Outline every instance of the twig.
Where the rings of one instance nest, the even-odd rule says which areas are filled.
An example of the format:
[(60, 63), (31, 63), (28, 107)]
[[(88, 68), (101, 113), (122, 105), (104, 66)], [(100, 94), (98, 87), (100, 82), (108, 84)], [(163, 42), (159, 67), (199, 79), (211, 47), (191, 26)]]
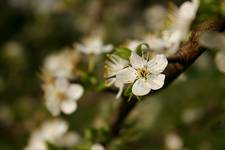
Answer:
[[(177, 53), (168, 59), (173, 60), (173, 63), (170, 63), (165, 70), (164, 73), (166, 76), (165, 83), (163, 88), (165, 88), (189, 67), (205, 50), (206, 49), (201, 48), (198, 41), (201, 34), (206, 31), (222, 31), (225, 27), (225, 20), (222, 18), (215, 18), (207, 21), (199, 25), (199, 26), (193, 33), (190, 38), (180, 49)], [(123, 122), (126, 118), (130, 112), (136, 105), (138, 100), (137, 101), (136, 97), (132, 97), (131, 101), (127, 103), (127, 97), (124, 96), (118, 108), (114, 113), (112, 117), (112, 119), (110, 123), (110, 129), (111, 137), (114, 138), (118, 136), (120, 132)], [(160, 91), (162, 90), (157, 90), (159, 91), (154, 91), (149, 94), (148, 96)]]

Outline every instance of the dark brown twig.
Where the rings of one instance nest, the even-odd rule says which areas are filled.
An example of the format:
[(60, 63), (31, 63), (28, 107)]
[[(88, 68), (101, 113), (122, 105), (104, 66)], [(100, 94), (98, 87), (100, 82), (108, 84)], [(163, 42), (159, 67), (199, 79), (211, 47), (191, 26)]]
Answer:
[[(216, 19), (211, 19), (199, 25), (199, 26), (193, 33), (188, 41), (182, 46), (178, 52), (169, 58), (168, 59), (173, 61), (167, 67), (164, 72), (166, 76), (165, 83), (163, 88), (165, 88), (189, 67), (205, 50), (204, 48), (201, 48), (198, 41), (201, 34), (206, 31), (220, 31), (224, 29), (225, 27), (225, 20), (220, 18), (214, 18)], [(128, 97), (124, 96), (118, 108), (113, 115), (110, 124), (110, 129), (111, 137), (113, 138), (119, 135), (123, 122), (126, 118), (131, 110), (136, 106), (137, 102), (137, 101), (136, 97), (132, 97), (131, 101), (127, 102)], [(156, 91), (154, 91), (149, 95), (151, 95), (157, 92)], [(158, 92), (162, 90), (160, 90), (157, 91)]]

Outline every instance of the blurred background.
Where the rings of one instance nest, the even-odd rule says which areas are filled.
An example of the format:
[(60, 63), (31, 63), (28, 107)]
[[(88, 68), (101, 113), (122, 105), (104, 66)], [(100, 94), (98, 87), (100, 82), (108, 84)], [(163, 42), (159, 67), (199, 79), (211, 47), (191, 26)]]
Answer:
[[(145, 32), (153, 30), (158, 26), (151, 25), (151, 8), (159, 9), (162, 7), (167, 9), (169, 1), (159, 0), (158, 1), (152, 0), (1, 0), (0, 3), (0, 150), (11, 150), (22, 149), (27, 143), (28, 138), (33, 129), (44, 120), (52, 117), (43, 105), (43, 93), (41, 89), (40, 73), (45, 57), (54, 52), (59, 51), (66, 47), (71, 47), (74, 42), (80, 41), (81, 38), (95, 30), (100, 28), (104, 31), (105, 35), (104, 41), (116, 45), (123, 44), (126, 40), (140, 38)], [(219, 72), (215, 65), (214, 60), (215, 51), (211, 50), (204, 53), (190, 69), (167, 89), (143, 102), (132, 112), (126, 123), (127, 128), (124, 132), (123, 136), (112, 142), (112, 149), (119, 150), (131, 150), (136, 149), (140, 150), (159, 149), (163, 149), (171, 144), (186, 149), (211, 150), (225, 150), (225, 75)], [(85, 129), (98, 125), (101, 120), (108, 119), (115, 104), (114, 95), (102, 95), (89, 91), (79, 102), (79, 110), (72, 115), (63, 117), (70, 122), (70, 128), (83, 135)], [(220, 10), (223, 12), (218, 0), (202, 0), (200, 8), (192, 27), (206, 19), (215, 15)], [(179, 6), (184, 0), (171, 1)], [(99, 99), (92, 99), (96, 95)], [(105, 99), (106, 96), (110, 98)]]

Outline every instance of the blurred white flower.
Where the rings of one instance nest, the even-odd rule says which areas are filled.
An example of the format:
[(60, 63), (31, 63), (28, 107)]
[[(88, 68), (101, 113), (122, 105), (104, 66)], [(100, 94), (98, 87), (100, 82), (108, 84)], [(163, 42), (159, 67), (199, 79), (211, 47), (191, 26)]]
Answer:
[(130, 40), (126, 42), (125, 45), (126, 47), (133, 51), (138, 47), (136, 46), (138, 46), (143, 43), (143, 41), (135, 40)]
[(71, 78), (73, 74), (73, 70), (74, 70), (79, 61), (79, 54), (73, 51), (70, 51), (66, 49), (61, 52), (56, 54), (53, 54), (46, 58), (45, 62), (44, 63), (44, 67), (43, 69), (45, 73), (52, 75), (50, 76), (66, 78)]
[(51, 84), (45, 84), (43, 87), (43, 89), (45, 93), (45, 100), (46, 100), (45, 104), (49, 111), (55, 116), (59, 115), (60, 111), (61, 111), (66, 114), (70, 114), (74, 112), (77, 108), (77, 100), (79, 100), (83, 94), (84, 91), (82, 86), (78, 84), (70, 84), (66, 79), (62, 78), (58, 78)]
[(173, 16), (170, 20), (170, 25), (163, 29), (158, 33), (153, 33), (155, 34), (150, 33), (146, 35), (143, 39), (143, 41), (149, 44), (150, 48), (151, 49), (159, 53), (163, 53), (167, 55), (170, 55), (175, 53), (178, 49), (182, 41), (184, 40), (188, 33), (190, 26), (196, 15), (199, 5), (199, 0), (192, 0), (191, 2), (189, 1), (185, 2), (181, 5), (179, 9), (178, 8), (174, 10), (173, 10), (172, 14), (169, 14), (168, 17)]
[[(68, 123), (63, 120), (59, 119), (55, 119), (53, 120), (47, 121), (42, 124), (41, 127), (33, 131), (29, 140), (28, 145), (23, 149), (28, 150), (47, 150), (47, 143), (53, 144), (53, 145), (61, 147), (69, 147), (74, 145), (78, 143), (80, 139), (78, 135), (76, 133), (72, 132), (67, 132), (68, 128)], [(73, 140), (66, 144), (68, 135), (71, 136), (73, 133), (73, 137), (77, 137), (75, 138), (73, 138)]]
[(203, 46), (209, 48), (223, 51), (225, 47), (225, 35), (223, 33), (215, 32), (205, 32), (200, 36), (200, 40), (199, 41), (201, 46)]
[(187, 35), (191, 24), (194, 19), (195, 19), (198, 8), (199, 8), (200, 2), (199, 0), (192, 0), (191, 2), (189, 1), (184, 2), (180, 7), (176, 14), (178, 14), (174, 17), (176, 18), (172, 24), (171, 30), (170, 28), (169, 31), (165, 31), (168, 33), (166, 33), (167, 35), (165, 39), (168, 43), (170, 43), (169, 45), (171, 53), (175, 53), (179, 47), (181, 42)]
[(139, 96), (143, 96), (147, 94), (152, 90), (150, 89), (156, 90), (160, 89), (164, 85), (165, 75), (161, 73), (163, 72), (163, 71), (166, 67), (168, 63), (167, 58), (163, 55), (157, 55), (152, 58), (153, 59), (141, 57), (135, 52), (132, 52), (130, 58), (130, 62), (131, 66), (127, 67), (116, 74), (116, 82), (126, 84), (130, 83), (134, 83), (132, 87), (132, 93), (135, 95)]
[(97, 34), (92, 34), (94, 35), (91, 35), (83, 39), (82, 44), (76, 43), (74, 45), (75, 49), (83, 53), (87, 54), (91, 54), (98, 55), (103, 53), (107, 53), (113, 50), (113, 46), (111, 44), (105, 45), (104, 46), (103, 41), (101, 35)]
[(181, 150), (183, 146), (183, 142), (181, 138), (175, 133), (171, 132), (173, 133), (168, 133), (165, 138), (165, 145), (166, 149), (171, 150)]
[(220, 72), (225, 73), (225, 35), (221, 33), (217, 32), (207, 32), (203, 33), (200, 37), (200, 41), (199, 41), (202, 46), (209, 48), (218, 50), (218, 51), (215, 58), (215, 62), (217, 67)]
[(215, 64), (216, 62), (217, 67), (219, 70), (221, 72), (225, 74), (225, 51), (219, 51), (216, 55), (215, 60)]
[(129, 62), (127, 60), (123, 59), (116, 55), (109, 55), (109, 57), (107, 58), (110, 58), (106, 61), (105, 68), (104, 77), (106, 78), (106, 82), (107, 86), (111, 86), (113, 83), (118, 89), (119, 87), (119, 91), (117, 95), (117, 98), (119, 98), (122, 93), (124, 85), (125, 84), (121, 84), (121, 82), (117, 82), (116, 78), (116, 74), (127, 66)]
[(100, 144), (95, 144), (91, 146), (91, 150), (105, 150), (105, 148)]
[(184, 123), (189, 124), (190, 124), (196, 121), (203, 115), (203, 111), (201, 109), (197, 108), (188, 108), (184, 110), (182, 114), (181, 119), (182, 119)]
[(159, 5), (155, 5), (153, 6), (152, 6), (148, 9), (147, 9), (145, 13), (145, 17), (147, 22), (147, 24), (150, 29), (150, 30), (155, 31), (159, 31), (162, 27), (167, 14), (166, 10), (163, 6)]

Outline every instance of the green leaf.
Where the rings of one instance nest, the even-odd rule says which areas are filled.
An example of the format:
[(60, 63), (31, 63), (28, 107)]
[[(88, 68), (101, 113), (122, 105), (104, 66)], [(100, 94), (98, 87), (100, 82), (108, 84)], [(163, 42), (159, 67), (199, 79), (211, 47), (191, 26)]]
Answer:
[(131, 54), (131, 50), (127, 48), (116, 48), (114, 54), (121, 57), (121, 58), (126, 59), (128, 60)]

